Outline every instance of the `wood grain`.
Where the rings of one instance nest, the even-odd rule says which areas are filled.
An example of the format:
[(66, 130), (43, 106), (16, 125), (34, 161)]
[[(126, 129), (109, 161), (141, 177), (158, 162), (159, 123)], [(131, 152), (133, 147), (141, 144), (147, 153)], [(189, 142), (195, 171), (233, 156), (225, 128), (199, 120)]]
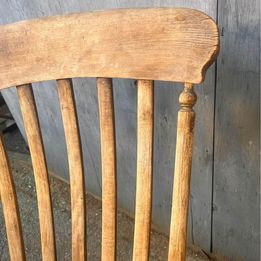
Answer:
[(112, 260), (116, 260), (116, 226), (117, 222), (116, 218), (117, 204), (116, 159), (115, 125), (114, 112), (113, 93), (112, 80), (107, 78), (97, 78), (98, 101), (99, 105), (100, 125), (101, 147), (102, 171), (102, 261)]
[(179, 98), (179, 101), (181, 108), (178, 114), (177, 136), (176, 147), (175, 172), (174, 177), (174, 183), (172, 205), (171, 224), (170, 229), (169, 250), (168, 261), (184, 261), (186, 256), (187, 225), (188, 208), (189, 202), (190, 181), (192, 158), (193, 137), (195, 120), (195, 113), (192, 108), (196, 101), (196, 95), (193, 90), (193, 86), (190, 84), (185, 84), (185, 87)]
[(154, 98), (154, 92), (153, 81), (145, 80), (138, 80), (138, 99), (137, 132), (137, 171), (136, 194), (135, 223), (134, 239), (133, 260), (148, 260), (149, 256), (150, 236), (151, 215), (152, 193), (152, 183), (153, 161), (153, 122), (154, 112), (153, 110), (154, 106), (153, 102)]
[(25, 259), (24, 245), (20, 218), (15, 187), (12, 176), (7, 154), (4, 146), (4, 142), (1, 130), (0, 133), (0, 199), (3, 209), (4, 216), (7, 236), (10, 258), (13, 261), (24, 261)]
[(56, 254), (55, 239), (53, 219), (51, 198), (49, 185), (48, 174), (42, 139), (39, 123), (36, 106), (34, 98), (31, 83), (30, 84), (17, 86), (17, 91), (18, 95), (26, 133), (31, 156), (34, 173), (36, 187), (38, 206), (40, 229), (41, 238), (42, 258), (45, 261), (49, 261), (56, 260)]
[[(0, 89), (16, 85), (19, 97), (34, 168), (38, 198), (43, 260), (55, 260), (55, 245), (50, 194), (46, 164), (36, 108), (31, 85), (26, 83), (46, 80), (76, 77), (97, 77), (97, 83), (99, 104), (102, 164), (102, 194), (103, 198), (102, 213), (102, 260), (116, 260), (116, 220), (117, 198), (115, 129), (112, 82), (111, 77), (144, 79), (138, 81), (138, 142), (136, 204), (133, 260), (148, 260), (149, 252), (152, 192), (153, 130), (153, 79), (181, 82), (188, 82), (180, 98), (181, 109), (178, 118), (178, 129), (172, 216), (170, 236), (169, 260), (184, 260), (185, 256), (187, 221), (193, 133), (195, 115), (192, 108), (197, 99), (191, 84), (203, 82), (206, 70), (216, 57), (219, 43), (217, 26), (211, 18), (201, 12), (189, 9), (157, 8), (130, 9), (67, 15), (21, 22), (0, 27)], [(71, 183), (72, 215), (72, 255), (74, 260), (86, 260), (86, 239), (83, 168), (79, 132), (72, 86), (69, 80), (57, 80), (68, 153)], [(28, 45), (28, 38), (32, 44)]]
[(212, 229), (213, 251), (222, 253), (236, 260), (243, 260), (260, 261), (260, 236), (260, 195), (261, 191), (260, 182), (260, 73), (260, 1), (256, 0), (249, 1), (239, 0), (225, 0), (218, 3), (218, 20), (223, 32), (222, 37), (220, 58), (217, 63), (216, 107), (215, 128), (215, 156), (213, 178), (213, 225)]
[(75, 103), (72, 82), (67, 79), (57, 80), (57, 87), (63, 121), (66, 140), (69, 166), (71, 198), (72, 226), (72, 260), (78, 261), (87, 259), (87, 252), (86, 247), (87, 243), (86, 236), (86, 221), (85, 198), (85, 189), (83, 165), (81, 144)]
[[(170, 81), (198, 83), (203, 81), (206, 70), (214, 60), (218, 52), (218, 30), (214, 21), (207, 15), (199, 11), (182, 8), (148, 8), (146, 9), (125, 9), (59, 16), (20, 22), (8, 25), (0, 26), (0, 89), (21, 84), (46, 80), (79, 77), (98, 77), (164, 80)], [(28, 38), (32, 44), (28, 45)]]

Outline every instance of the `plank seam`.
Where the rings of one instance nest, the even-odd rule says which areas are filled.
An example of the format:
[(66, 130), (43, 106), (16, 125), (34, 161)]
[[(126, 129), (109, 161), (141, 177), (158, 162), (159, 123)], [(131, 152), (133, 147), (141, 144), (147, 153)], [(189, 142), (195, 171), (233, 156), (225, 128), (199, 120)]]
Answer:
[[(217, 64), (217, 60), (215, 61), (214, 84), (214, 106), (213, 125), (213, 132), (212, 153), (212, 181), (211, 200), (211, 221), (210, 219), (211, 224), (210, 229), (210, 252), (213, 252), (213, 221), (214, 201), (214, 183), (215, 161), (215, 146), (216, 142), (215, 139), (216, 119), (216, 104), (217, 84), (217, 72), (218, 68)], [(216, 23), (218, 28), (218, 19), (219, 11), (218, 13), (219, 4), (219, 0), (216, 0)]]

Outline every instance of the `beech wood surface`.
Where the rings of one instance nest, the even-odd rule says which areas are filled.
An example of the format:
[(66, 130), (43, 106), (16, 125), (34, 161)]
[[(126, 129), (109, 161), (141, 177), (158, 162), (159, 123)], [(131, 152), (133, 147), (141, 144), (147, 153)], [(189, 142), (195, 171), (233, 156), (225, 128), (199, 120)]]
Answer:
[(124, 9), (65, 15), (19, 22), (12, 24), (0, 26), (0, 89), (11, 86), (47, 80), (80, 77), (101, 77), (143, 79), (198, 83), (203, 81), (206, 70), (214, 60), (218, 52), (219, 39), (217, 26), (209, 16), (197, 10), (182, 8), (146, 8), (142, 9)]
[(117, 214), (116, 216), (117, 208), (117, 204), (116, 159), (115, 125), (114, 111), (113, 94), (112, 80), (108, 78), (97, 78), (98, 101), (99, 105), (100, 126), (101, 148), (102, 172), (102, 261), (112, 260), (112, 261), (116, 260), (116, 234)]
[[(44, 261), (56, 260), (56, 251), (51, 199), (46, 162), (37, 112), (31, 82), (57, 79), (57, 87), (63, 121), (67, 147), (70, 176), (72, 211), (72, 260), (86, 260), (86, 219), (83, 163), (78, 123), (72, 84), (67, 78), (80, 77), (97, 77), (97, 83), (100, 124), (102, 171), (102, 250), (101, 257), (103, 261), (116, 260), (117, 202), (116, 150), (112, 78), (127, 78), (138, 79), (137, 128), (137, 176), (133, 260), (148, 260), (149, 256), (152, 195), (154, 104), (154, 93), (153, 80), (185, 82), (185, 87), (179, 98), (181, 108), (178, 114), (178, 124), (172, 211), (168, 260), (185, 261), (187, 224), (194, 124), (195, 114), (192, 108), (196, 101), (196, 95), (193, 90), (193, 83), (203, 82), (206, 70), (215, 59), (219, 49), (219, 38), (217, 26), (209, 16), (196, 10), (181, 8), (146, 8), (144, 9), (126, 9), (50, 17), (0, 26), (0, 89), (16, 85), (26, 133), (31, 154), (35, 178), (39, 215), (42, 255)], [(0, 149), (0, 168), (4, 170), (0, 183), (1, 194), (5, 215), (12, 215), (6, 224), (9, 242), (17, 242), (17, 246), (11, 243), (10, 254), (19, 260), (24, 258), (22, 238), (14, 187), (1, 138)], [(10, 232), (10, 226), (14, 226), (15, 230)], [(6, 191), (5, 186), (10, 187)]]
[(85, 189), (83, 165), (82, 154), (78, 122), (74, 97), (72, 82), (67, 79), (57, 80), (57, 87), (64, 127), (66, 141), (69, 166), (71, 199), (71, 208), (72, 216), (71, 214), (72, 226), (72, 260), (77, 261), (86, 260), (87, 256), (86, 248), (87, 244), (86, 235), (86, 221), (85, 198)]
[(172, 206), (169, 246), (169, 252), (168, 261), (184, 261), (186, 256), (187, 225), (189, 199), (192, 155), (193, 139), (195, 119), (195, 113), (192, 108), (196, 102), (196, 95), (193, 90), (193, 86), (190, 84), (185, 84), (185, 87), (179, 98), (179, 101), (181, 108), (178, 114), (177, 134), (175, 167)]
[(145, 80), (138, 80), (137, 114), (137, 170), (136, 193), (135, 223), (134, 238), (133, 260), (139, 260), (144, 261), (149, 259), (150, 236), (151, 214), (152, 196), (152, 182), (153, 160), (153, 121), (154, 114), (153, 110), (154, 106), (153, 102), (154, 100), (154, 92), (153, 81)]
[(6, 229), (9, 250), (10, 256), (11, 261), (24, 261), (25, 259), (24, 245), (22, 233), (21, 223), (20, 219), (19, 210), (16, 193), (10, 166), (9, 165), (8, 157), (4, 146), (4, 142), (1, 130), (0, 132), (0, 199), (2, 206), (3, 210)]
[(31, 156), (34, 173), (36, 188), (38, 207), (41, 240), (42, 256), (42, 261), (51, 261), (56, 260), (56, 252), (55, 239), (53, 219), (51, 198), (49, 184), (48, 173), (44, 151), (42, 138), (39, 123), (35, 101), (31, 84), (17, 86), (17, 91), (25, 128), (27, 138)]

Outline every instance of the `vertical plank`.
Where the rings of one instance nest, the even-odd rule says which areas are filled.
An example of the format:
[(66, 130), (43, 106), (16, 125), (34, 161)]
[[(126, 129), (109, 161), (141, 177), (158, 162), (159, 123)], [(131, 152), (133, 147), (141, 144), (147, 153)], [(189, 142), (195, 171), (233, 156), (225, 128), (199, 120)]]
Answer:
[(17, 86), (17, 91), (19, 99), (22, 114), (29, 147), (31, 155), (36, 187), (38, 206), (40, 229), (41, 238), (42, 258), (45, 261), (49, 261), (56, 260), (55, 238), (54, 229), (51, 198), (49, 185), (48, 174), (42, 139), (38, 118), (37, 111), (34, 98), (31, 84)]
[(193, 90), (193, 86), (190, 84), (185, 84), (185, 87), (179, 98), (179, 101), (181, 108), (178, 114), (177, 134), (176, 147), (175, 172), (174, 177), (174, 182), (172, 206), (172, 211), (170, 231), (169, 250), (168, 261), (184, 261), (186, 256), (187, 225), (188, 209), (189, 201), (190, 183), (192, 159), (192, 152), (195, 117), (195, 113), (192, 108), (196, 102), (196, 95)]
[(97, 78), (98, 101), (99, 105), (100, 125), (101, 147), (102, 169), (102, 261), (111, 260), (116, 260), (116, 225), (117, 199), (116, 154), (115, 129), (113, 98), (113, 93), (112, 80), (108, 78)]
[(17, 199), (15, 188), (10, 168), (7, 154), (4, 146), (4, 142), (2, 133), (0, 130), (0, 198), (3, 208), (7, 236), (10, 256), (11, 261), (21, 261), (25, 260), (24, 244), (22, 235), (22, 231), (21, 224)]
[(57, 80), (57, 87), (63, 121), (66, 140), (68, 157), (70, 178), (71, 200), (72, 224), (72, 260), (78, 261), (82, 260), (86, 260), (87, 256), (86, 249), (87, 240), (86, 242), (86, 228), (85, 191), (84, 176), (81, 146), (78, 123), (75, 104), (74, 96), (72, 86), (72, 82), (67, 79)]
[(154, 90), (153, 81), (145, 80), (138, 80), (137, 115), (137, 172), (136, 195), (135, 220), (134, 241), (133, 260), (148, 260), (149, 255), (150, 237), (151, 214), (152, 196), (152, 183), (153, 161), (153, 142), (154, 104)]
[(219, 1), (218, 10), (219, 17), (218, 19), (221, 30), (221, 45), (217, 68), (217, 81), (215, 135), (214, 187), (213, 208), (213, 251), (218, 252), (235, 259), (240, 259), (248, 261), (260, 261), (260, 1), (256, 0), (245, 1), (241, 0)]

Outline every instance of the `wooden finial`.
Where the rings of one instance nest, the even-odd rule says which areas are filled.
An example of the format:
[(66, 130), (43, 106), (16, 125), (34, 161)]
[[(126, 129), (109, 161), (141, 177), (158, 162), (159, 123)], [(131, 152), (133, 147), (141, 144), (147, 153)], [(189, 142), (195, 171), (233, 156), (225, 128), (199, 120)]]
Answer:
[(181, 106), (181, 110), (184, 111), (190, 111), (194, 110), (191, 108), (195, 105), (197, 98), (196, 94), (193, 89), (193, 84), (189, 83), (185, 83), (184, 86), (185, 86), (182, 92), (179, 97), (179, 102)]

